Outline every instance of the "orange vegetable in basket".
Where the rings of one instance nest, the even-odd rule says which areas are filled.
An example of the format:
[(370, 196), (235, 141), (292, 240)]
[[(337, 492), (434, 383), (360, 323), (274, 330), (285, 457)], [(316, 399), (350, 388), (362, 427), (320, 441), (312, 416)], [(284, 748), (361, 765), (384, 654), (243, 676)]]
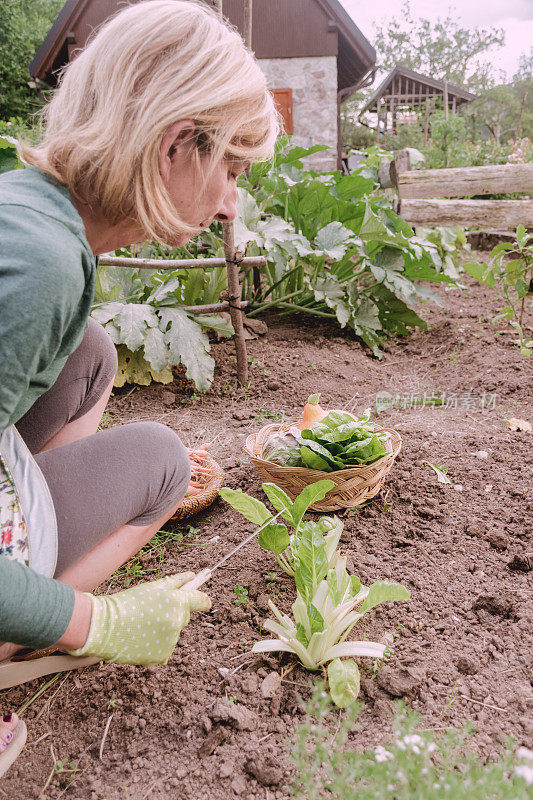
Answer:
[(301, 430), (311, 429), (313, 425), (323, 419), (327, 414), (329, 412), (321, 408), (319, 401), (320, 394), (317, 393), (309, 397), (304, 409), (302, 422), (297, 427)]

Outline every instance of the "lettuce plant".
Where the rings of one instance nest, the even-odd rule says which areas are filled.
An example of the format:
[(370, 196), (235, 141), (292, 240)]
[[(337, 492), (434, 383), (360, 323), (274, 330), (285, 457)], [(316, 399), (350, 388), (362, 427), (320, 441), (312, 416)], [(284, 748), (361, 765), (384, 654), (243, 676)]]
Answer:
[(252, 648), (253, 652), (270, 652), (281, 651), (294, 653), (306, 669), (315, 670), (328, 664), (328, 679), (333, 700), (340, 707), (345, 707), (358, 696), (360, 680), (357, 664), (351, 659), (340, 661), (345, 656), (366, 656), (376, 659), (384, 658), (385, 644), (367, 641), (346, 641), (352, 629), (367, 611), (382, 602), (409, 599), (409, 592), (400, 584), (381, 581), (373, 583), (370, 587), (363, 586), (357, 577), (349, 575), (346, 569), (346, 559), (336, 554), (334, 568), (328, 568), (325, 547), (311, 531), (305, 531), (302, 536), (295, 567), (296, 599), (292, 606), (292, 617), (281, 613), (270, 599), (269, 606), (276, 619), (268, 619), (263, 627), (278, 638), (257, 642)]
[[(380, 581), (366, 587), (346, 570), (346, 560), (337, 550), (343, 526), (338, 518), (322, 517), (319, 521), (304, 520), (304, 514), (310, 505), (323, 497), (333, 486), (333, 481), (325, 480), (309, 485), (293, 502), (277, 485), (266, 483), (263, 488), (273, 506), (294, 529), (290, 535), (286, 525), (273, 523), (265, 527), (259, 535), (259, 543), (263, 548), (274, 552), (282, 569), (295, 578), (297, 595), (292, 607), (292, 617), (281, 612), (270, 599), (269, 606), (275, 618), (266, 620), (263, 627), (278, 638), (258, 642), (252, 647), (253, 652), (293, 652), (307, 669), (316, 670), (326, 665), (331, 695), (337, 706), (344, 708), (358, 696), (360, 680), (357, 664), (352, 659), (340, 660), (347, 656), (366, 656), (376, 659), (384, 658), (385, 644), (366, 641), (347, 641), (350, 632), (364, 614), (379, 603), (395, 600), (409, 600), (409, 592), (400, 584)], [(264, 525), (273, 517), (264, 504), (238, 490), (220, 489), (221, 496), (254, 524)]]

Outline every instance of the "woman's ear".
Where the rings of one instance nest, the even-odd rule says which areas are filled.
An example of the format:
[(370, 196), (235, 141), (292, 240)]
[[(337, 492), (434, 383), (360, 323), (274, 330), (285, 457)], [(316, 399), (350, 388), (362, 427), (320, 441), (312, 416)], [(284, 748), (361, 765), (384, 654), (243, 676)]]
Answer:
[(170, 179), (170, 173), (172, 164), (175, 157), (182, 157), (190, 152), (190, 145), (195, 133), (195, 125), (193, 119), (185, 119), (174, 123), (165, 133), (161, 141), (159, 153), (159, 166), (160, 174), (166, 184)]

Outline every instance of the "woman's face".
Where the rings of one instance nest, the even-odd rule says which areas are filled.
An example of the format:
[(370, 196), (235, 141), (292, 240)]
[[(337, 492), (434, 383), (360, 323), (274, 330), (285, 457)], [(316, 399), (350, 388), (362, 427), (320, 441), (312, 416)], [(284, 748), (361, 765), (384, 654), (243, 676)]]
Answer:
[[(245, 170), (247, 164), (224, 160), (211, 170), (209, 156), (199, 156), (191, 152), (189, 158), (184, 159), (175, 154), (172, 159), (167, 186), (172, 202), (182, 220), (193, 227), (204, 229), (208, 228), (214, 220), (231, 221), (236, 217), (237, 179)], [(192, 238), (185, 233), (176, 244), (183, 245)]]

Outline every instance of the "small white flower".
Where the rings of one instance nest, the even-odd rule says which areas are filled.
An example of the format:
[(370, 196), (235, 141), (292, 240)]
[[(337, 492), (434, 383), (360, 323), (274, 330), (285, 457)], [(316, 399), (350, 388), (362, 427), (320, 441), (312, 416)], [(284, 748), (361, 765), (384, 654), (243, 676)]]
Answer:
[(406, 735), (403, 740), (406, 744), (411, 745), (423, 745), (423, 739), (417, 734), (413, 734), (409, 735)]
[(436, 751), (437, 750), (437, 746), (434, 742), (430, 742), (427, 746), (427, 751), (428, 753), (432, 753)]
[(533, 785), (533, 767), (528, 766), (524, 764), (515, 767), (515, 772), (518, 777), (522, 777), (526, 781), (527, 785)]
[(522, 746), (517, 750), (516, 755), (517, 759), (520, 760), (533, 761), (533, 751), (527, 748)]
[(375, 758), (376, 762), (381, 763), (388, 761), (393, 759), (393, 755), (388, 751), (381, 745), (377, 745), (375, 749)]

